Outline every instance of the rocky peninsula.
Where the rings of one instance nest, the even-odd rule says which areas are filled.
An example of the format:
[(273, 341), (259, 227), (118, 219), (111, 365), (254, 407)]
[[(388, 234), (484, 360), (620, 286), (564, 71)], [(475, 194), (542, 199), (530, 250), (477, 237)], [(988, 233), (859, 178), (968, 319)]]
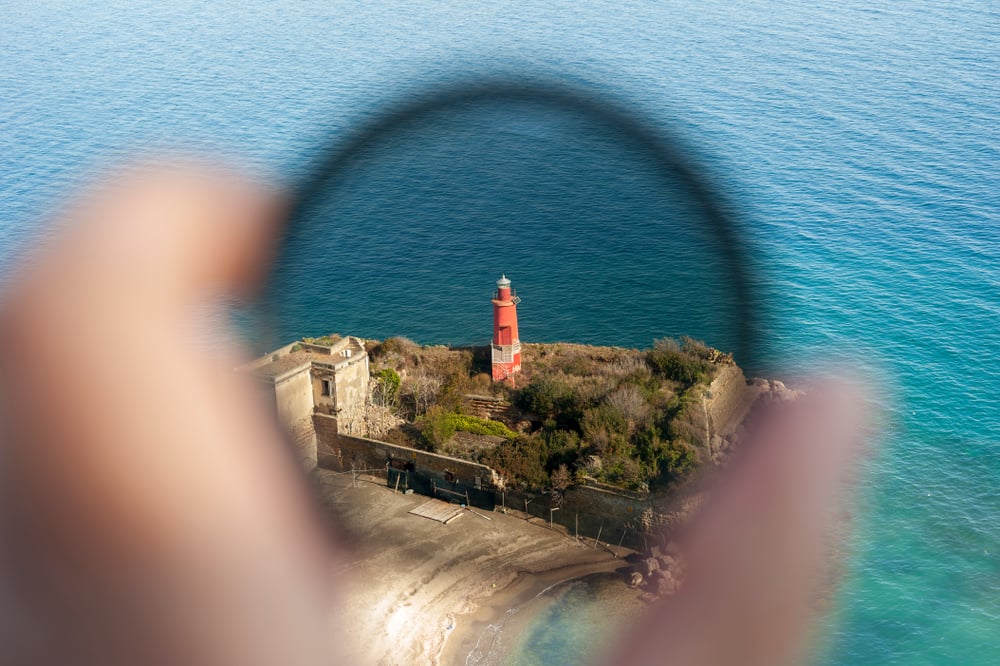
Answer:
[[(668, 539), (701, 502), (696, 480), (702, 472), (724, 463), (741, 438), (742, 424), (756, 402), (794, 397), (779, 381), (747, 380), (731, 356), (690, 338), (657, 340), (648, 350), (557, 343), (522, 345), (523, 371), (511, 381), (496, 382), (489, 376), (489, 348), (422, 346), (401, 337), (375, 341), (333, 335), (300, 340), (256, 361), (249, 369), (274, 387), (277, 411), (311, 464), (322, 501), (335, 522), (355, 537), (351, 566), (351, 636), (364, 637), (356, 647), (366, 663), (496, 663), (531, 622), (527, 618), (567, 582), (596, 574), (611, 575), (621, 582), (601, 594), (622, 619), (640, 611), (643, 603), (674, 592), (682, 582), (684, 563)], [(514, 609), (527, 609), (500, 634), (497, 627)]]

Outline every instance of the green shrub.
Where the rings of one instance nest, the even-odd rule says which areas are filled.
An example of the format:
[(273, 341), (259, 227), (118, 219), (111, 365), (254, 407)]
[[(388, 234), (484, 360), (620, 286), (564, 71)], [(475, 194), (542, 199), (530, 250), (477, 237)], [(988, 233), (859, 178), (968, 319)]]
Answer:
[(517, 435), (501, 422), (477, 417), (470, 415), (453, 413), (446, 416), (453, 425), (456, 430), (482, 435), (487, 435), (507, 438), (512, 439)]
[(429, 450), (436, 451), (455, 434), (455, 427), (453, 421), (449, 418), (451, 414), (439, 406), (435, 405), (430, 408), (419, 420), (420, 431)]
[(581, 441), (577, 432), (558, 429), (547, 429), (544, 434), (546, 441), (548, 454), (546, 463), (546, 467), (553, 471), (561, 466), (574, 467), (581, 453)]
[(495, 469), (514, 487), (536, 490), (547, 487), (551, 482), (546, 466), (548, 451), (547, 444), (539, 432), (534, 434), (518, 436), (514, 441), (500, 445), (486, 452), (481, 459), (483, 463)]
[(613, 485), (632, 490), (640, 490), (644, 491), (648, 489), (647, 476), (641, 464), (632, 458), (625, 456), (616, 456), (605, 459), (600, 475), (600, 480)]
[(598, 452), (603, 453), (609, 450), (614, 440), (627, 439), (629, 426), (621, 411), (607, 404), (602, 404), (584, 411), (580, 424), (584, 441)]
[(528, 412), (545, 417), (551, 417), (564, 410), (567, 404), (573, 400), (573, 391), (568, 385), (552, 377), (542, 376), (533, 380), (519, 392), (518, 401), (519, 405)]
[(319, 337), (306, 337), (302, 339), (303, 342), (320, 346), (331, 346), (343, 338), (338, 334), (333, 333), (331, 334)]
[(585, 409), (591, 406), (593, 397), (584, 390), (587, 384), (570, 385), (564, 376), (537, 376), (527, 386), (520, 390), (515, 399), (515, 403), (525, 412), (539, 416), (544, 420), (553, 420), (559, 428), (570, 430), (579, 430), (581, 418)]
[(654, 340), (654, 347), (647, 352), (647, 360), (651, 368), (658, 374), (669, 380), (677, 382), (685, 386), (690, 386), (696, 383), (707, 381), (711, 376), (713, 371), (712, 364), (707, 359), (700, 356), (701, 349), (707, 349), (702, 343), (700, 348), (693, 344), (686, 341), (683, 347), (675, 340), (668, 338)]
[(414, 353), (419, 350), (419, 345), (407, 338), (400, 336), (391, 337), (383, 341), (379, 346), (377, 350), (377, 354), (381, 354), (396, 353), (405, 356)]
[(434, 450), (438, 449), (454, 435), (456, 431), (461, 431), (481, 435), (501, 437), (512, 440), (518, 435), (501, 422), (449, 411), (439, 405), (434, 405), (419, 420), (421, 431), (427, 444)]
[(697, 454), (693, 447), (681, 440), (673, 440), (658, 451), (656, 461), (659, 474), (669, 480), (681, 478), (694, 470), (698, 462)]

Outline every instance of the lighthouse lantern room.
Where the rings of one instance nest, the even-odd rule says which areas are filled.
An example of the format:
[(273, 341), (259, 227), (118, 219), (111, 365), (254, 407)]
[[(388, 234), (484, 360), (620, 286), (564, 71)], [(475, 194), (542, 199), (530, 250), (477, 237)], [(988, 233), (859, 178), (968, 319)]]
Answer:
[(492, 365), (492, 377), (494, 381), (509, 381), (514, 384), (514, 374), (521, 370), (521, 346), (518, 335), (518, 331), (516, 307), (520, 300), (512, 289), (510, 280), (503, 275), (497, 282), (497, 288), (493, 298), (493, 339), (491, 347)]

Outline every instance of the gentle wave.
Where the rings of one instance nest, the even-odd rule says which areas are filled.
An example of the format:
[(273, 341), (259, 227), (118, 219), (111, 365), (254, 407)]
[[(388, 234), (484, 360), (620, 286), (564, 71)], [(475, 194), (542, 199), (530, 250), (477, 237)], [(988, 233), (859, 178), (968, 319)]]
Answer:
[[(375, 7), (254, 8), (222, 1), (193, 12), (172, 3), (133, 3), (128, 9), (92, 1), (75, 13), (36, 3), (6, 16), (0, 104), (0, 280), (67, 193), (108, 162), (140, 149), (168, 145), (231, 153), (286, 182), (294, 182), (331, 136), (360, 121), (384, 100), (458, 71), (481, 71), (521, 64), (557, 69), (571, 80), (592, 80), (686, 133), (712, 173), (741, 205), (766, 299), (762, 310), (767, 344), (757, 372), (800, 371), (838, 361), (866, 366), (886, 388), (882, 448), (870, 464), (849, 577), (830, 625), (827, 663), (991, 664), (1000, 653), (1000, 533), (1000, 420), (994, 394), (1000, 375), (1000, 241), (1000, 152), (1000, 52), (995, 48), (996, 10), (987, 3), (847, 2), (832, 6), (711, 0), (687, 5), (648, 3), (625, 10), (600, 2), (565, 7), (515, 2), (500, 13), (486, 2), (469, 2), (462, 13), (441, 6)], [(549, 191), (513, 187), (507, 199), (476, 195), (479, 186), (503, 171), (445, 140), (445, 153), (413, 155), (405, 170), (355, 183), (365, 195), (352, 201), (355, 230), (321, 256), (333, 310), (312, 312), (307, 302), (288, 324), (310, 334), (335, 329), (365, 336), (407, 335), (423, 342), (481, 342), (489, 336), (489, 290), (499, 271), (511, 274), (523, 297), (524, 339), (647, 345), (658, 335), (694, 332), (728, 345), (728, 320), (658, 302), (649, 286), (658, 264), (670, 273), (668, 293), (690, 304), (695, 264), (715, 265), (695, 242), (650, 244), (642, 201), (619, 215), (613, 188), (589, 200), (558, 184), (567, 174), (586, 179), (581, 159), (595, 144), (523, 122), (497, 137), (496, 147), (547, 147), (549, 171)], [(611, 182), (625, 162), (604, 147), (588, 182)], [(449, 186), (433, 190), (420, 174), (431, 167)], [(450, 205), (455, 189), (467, 196), (475, 216)], [(724, 287), (708, 284), (709, 302), (725, 303)], [(291, 287), (304, 291), (317, 286), (312, 273)], [(417, 204), (434, 224), (412, 225)], [(555, 641), (544, 659), (559, 664)]]

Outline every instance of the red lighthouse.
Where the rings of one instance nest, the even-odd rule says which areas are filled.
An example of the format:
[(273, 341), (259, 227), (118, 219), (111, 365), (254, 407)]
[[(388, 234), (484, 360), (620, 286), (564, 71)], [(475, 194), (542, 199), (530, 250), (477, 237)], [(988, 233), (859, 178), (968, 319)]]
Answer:
[(497, 282), (497, 289), (492, 300), (493, 306), (492, 376), (494, 381), (510, 380), (513, 385), (513, 375), (521, 370), (521, 347), (518, 334), (516, 307), (520, 301), (511, 288), (511, 282), (504, 274)]

